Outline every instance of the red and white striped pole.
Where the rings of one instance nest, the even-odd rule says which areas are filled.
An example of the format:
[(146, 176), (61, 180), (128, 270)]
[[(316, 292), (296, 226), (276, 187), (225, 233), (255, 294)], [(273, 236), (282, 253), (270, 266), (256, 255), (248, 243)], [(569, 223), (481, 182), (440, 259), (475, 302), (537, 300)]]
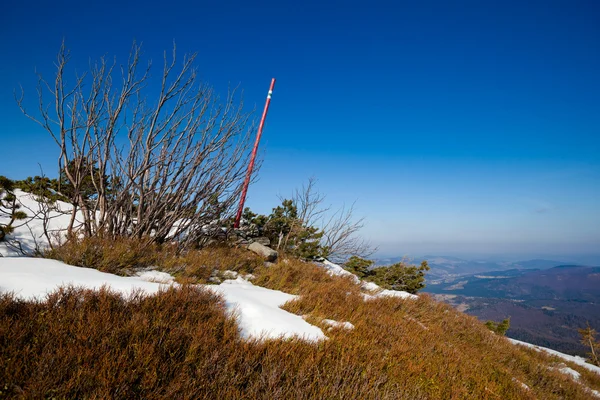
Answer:
[(266, 102), (260, 123), (251, 157), (243, 187), (242, 194), (239, 205), (234, 225), (234, 228), (239, 228), (241, 218), (243, 211), (248, 188), (250, 181), (254, 165), (258, 147), (269, 107), (271, 98), (276, 80), (273, 78), (271, 82)]

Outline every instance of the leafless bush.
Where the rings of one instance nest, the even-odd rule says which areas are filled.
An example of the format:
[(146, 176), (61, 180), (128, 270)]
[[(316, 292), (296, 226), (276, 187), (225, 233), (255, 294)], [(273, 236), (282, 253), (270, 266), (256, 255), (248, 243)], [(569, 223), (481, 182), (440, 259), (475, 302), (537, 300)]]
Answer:
[(322, 233), (321, 246), (326, 252), (327, 257), (335, 261), (342, 261), (352, 256), (368, 257), (374, 253), (377, 249), (358, 234), (364, 226), (364, 217), (356, 218), (354, 204), (349, 207), (344, 206), (332, 212), (332, 206), (324, 206), (326, 196), (318, 192), (316, 188), (316, 178), (310, 177), (306, 185), (299, 189), (295, 190), (292, 200), (298, 211), (298, 218), (304, 226), (311, 226), (318, 227)]
[[(177, 238), (184, 244), (195, 243), (205, 233), (203, 227), (216, 219), (230, 215), (244, 177), (252, 127), (235, 90), (231, 91), (222, 103), (211, 88), (199, 81), (194, 64), (196, 54), (177, 60), (175, 45), (171, 57), (165, 52), (158, 93), (152, 100), (145, 95), (152, 88), (151, 63), (143, 64), (141, 60), (141, 48), (134, 43), (126, 65), (120, 65), (103, 57), (69, 85), (65, 76), (70, 56), (63, 43), (56, 59), (56, 78), (49, 82), (40, 75), (38, 81), (38, 112), (35, 116), (26, 110), (22, 92), (16, 99), (23, 113), (43, 127), (53, 138), (59, 149), (58, 166), (64, 181), (70, 186), (68, 196), (73, 205), (68, 233), (73, 233), (76, 217), (84, 220), (81, 232), (87, 237), (101, 235), (147, 238), (155, 243)], [(43, 95), (50, 93), (48, 101)]]
[(357, 256), (365, 258), (373, 254), (377, 249), (370, 242), (359, 236), (359, 232), (364, 226), (364, 217), (355, 220), (354, 203), (349, 207), (343, 206), (324, 222), (321, 228), (323, 232), (322, 245), (329, 250), (329, 257), (336, 261), (344, 260), (352, 256)]

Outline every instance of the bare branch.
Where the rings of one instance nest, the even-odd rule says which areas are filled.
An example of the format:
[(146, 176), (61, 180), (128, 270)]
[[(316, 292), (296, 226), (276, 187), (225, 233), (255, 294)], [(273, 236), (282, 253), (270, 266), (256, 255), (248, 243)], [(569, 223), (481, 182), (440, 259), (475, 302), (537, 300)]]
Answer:
[[(177, 237), (187, 245), (193, 245), (203, 234), (203, 227), (216, 219), (225, 218), (232, 213), (244, 177), (254, 126), (249, 123), (250, 114), (246, 113), (234, 89), (222, 104), (211, 88), (200, 82), (194, 68), (195, 55), (184, 56), (178, 70), (175, 45), (170, 60), (165, 53), (159, 91), (154, 101), (147, 101), (151, 63), (141, 69), (141, 47), (134, 42), (127, 63), (117, 70), (115, 60), (109, 63), (105, 57), (90, 66), (88, 73), (81, 75), (69, 87), (64, 77), (70, 56), (63, 43), (58, 54), (54, 82), (51, 86), (40, 75), (38, 85), (39, 114), (31, 117), (25, 109), (23, 92), (16, 100), (23, 113), (43, 127), (54, 139), (59, 149), (58, 165), (62, 175), (61, 184), (68, 184), (70, 201), (73, 205), (69, 234), (75, 228), (75, 215), (83, 215), (83, 235), (137, 236), (160, 242)], [(53, 97), (48, 103), (42, 95), (48, 91)], [(118, 70), (121, 75), (119, 81), (112, 78)]]
[[(300, 189), (295, 190), (292, 200), (298, 211), (298, 218), (303, 227), (317, 227), (322, 231), (321, 245), (326, 251), (327, 257), (335, 261), (343, 261), (353, 255), (367, 257), (373, 254), (377, 249), (359, 236), (359, 232), (364, 226), (364, 218), (355, 219), (355, 211), (354, 204), (348, 208), (343, 206), (331, 214), (331, 206), (323, 207), (326, 196), (316, 190), (317, 178), (311, 177), (306, 184)], [(284, 245), (288, 238), (283, 239)]]

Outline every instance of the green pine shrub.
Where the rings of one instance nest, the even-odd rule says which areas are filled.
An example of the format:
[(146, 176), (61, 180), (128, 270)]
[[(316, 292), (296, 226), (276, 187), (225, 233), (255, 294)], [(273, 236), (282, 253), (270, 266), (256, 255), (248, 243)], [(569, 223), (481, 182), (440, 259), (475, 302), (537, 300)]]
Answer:
[(352, 256), (344, 263), (343, 267), (350, 272), (356, 275), (360, 278), (367, 278), (370, 274), (370, 268), (374, 263), (374, 261), (366, 259), (356, 256)]
[(292, 200), (284, 199), (280, 205), (272, 209), (271, 215), (266, 216), (253, 213), (249, 208), (245, 209), (243, 215), (244, 223), (255, 226), (259, 235), (269, 238), (271, 245), (275, 250), (297, 257), (305, 259), (311, 259), (327, 255), (327, 249), (321, 245), (321, 239), (324, 233), (316, 227), (311, 226), (299, 216), (297, 205)]
[(378, 267), (373, 269), (368, 279), (385, 289), (404, 291), (414, 294), (425, 287), (425, 272), (430, 269), (426, 261), (422, 261), (421, 266), (407, 265), (403, 262), (396, 263), (390, 266)]
[(389, 266), (383, 266), (370, 269), (375, 262), (355, 256), (353, 256), (342, 266), (347, 270), (362, 279), (375, 283), (385, 289), (403, 291), (414, 294), (425, 287), (425, 272), (431, 269), (425, 260), (419, 266), (413, 265), (408, 265), (404, 262), (400, 262)]
[(509, 328), (510, 328), (510, 317), (500, 322), (495, 322), (491, 320), (486, 321), (485, 324), (486, 327), (497, 334), (500, 335), (504, 336)]
[(59, 185), (59, 180), (53, 179), (43, 176), (35, 176), (33, 177), (28, 177), (22, 180), (18, 180), (14, 182), (16, 188), (23, 190), (25, 192), (35, 195), (44, 199), (44, 201), (50, 202), (51, 204), (59, 200), (67, 203), (69, 200), (66, 196), (62, 195), (58, 192)]
[(21, 206), (18, 202), (14, 192), (15, 186), (14, 182), (4, 176), (0, 176), (0, 215), (2, 215), (9, 218), (8, 223), (0, 223), (0, 241), (6, 240), (6, 237), (14, 231), (16, 221), (26, 220), (27, 216), (25, 212), (20, 210)]

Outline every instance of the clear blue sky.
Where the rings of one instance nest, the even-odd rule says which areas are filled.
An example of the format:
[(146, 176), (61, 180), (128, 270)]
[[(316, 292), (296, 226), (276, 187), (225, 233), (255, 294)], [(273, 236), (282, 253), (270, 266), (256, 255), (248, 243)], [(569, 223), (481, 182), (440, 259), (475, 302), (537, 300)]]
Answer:
[(258, 183), (251, 187), (248, 204), (257, 211), (268, 212), (280, 194), (286, 196), (310, 176), (319, 178), (319, 188), (333, 205), (357, 201), (357, 213), (366, 217), (365, 235), (381, 247), (381, 254), (462, 254), (575, 255), (600, 253), (600, 1), (388, 1), (207, 2), (63, 1), (8, 2), (0, 9), (0, 173), (16, 179), (39, 173), (39, 162), (48, 176), (55, 174), (56, 149), (47, 134), (19, 113), (12, 91), (21, 84), (34, 102), (35, 69), (50, 77), (53, 59), (63, 37), (73, 56), (73, 66), (83, 71), (89, 60), (108, 53), (124, 61), (133, 39), (143, 42), (147, 58), (158, 60), (175, 40), (181, 52), (198, 52), (201, 77), (223, 94), (230, 83), (244, 88), (246, 104), (261, 110), (271, 76), (278, 79), (261, 149), (265, 159)]

